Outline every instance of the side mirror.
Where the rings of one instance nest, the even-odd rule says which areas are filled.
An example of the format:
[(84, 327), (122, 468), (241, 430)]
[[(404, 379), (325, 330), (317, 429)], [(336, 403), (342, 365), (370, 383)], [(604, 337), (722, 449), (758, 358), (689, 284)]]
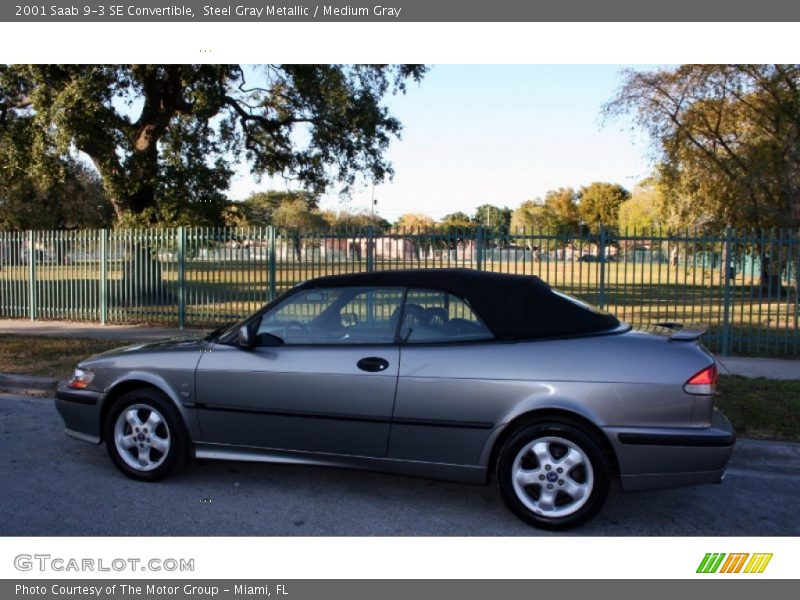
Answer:
[(246, 348), (251, 348), (253, 344), (253, 341), (249, 327), (247, 325), (243, 325), (238, 332), (237, 343), (239, 347)]

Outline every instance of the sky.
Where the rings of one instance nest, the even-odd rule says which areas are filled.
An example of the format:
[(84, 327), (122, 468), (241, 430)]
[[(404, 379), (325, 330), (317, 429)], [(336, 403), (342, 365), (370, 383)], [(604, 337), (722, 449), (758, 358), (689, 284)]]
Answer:
[[(630, 188), (650, 173), (651, 163), (644, 138), (630, 130), (630, 123), (617, 120), (603, 124), (600, 107), (611, 98), (621, 81), (620, 72), (626, 66), (610, 65), (497, 66), (487, 65), (434, 65), (419, 84), (410, 84), (405, 95), (390, 97), (386, 104), (403, 125), (402, 139), (393, 142), (387, 154), (395, 169), (394, 180), (375, 186), (376, 212), (391, 222), (407, 212), (421, 212), (437, 218), (456, 211), (472, 214), (477, 206), (487, 203), (514, 208), (526, 200), (544, 196), (548, 190), (566, 186), (578, 188), (594, 181), (610, 181)], [(265, 179), (257, 183), (243, 165), (233, 181), (229, 196), (241, 200), (254, 191), (287, 188), (284, 179)], [(327, 209), (369, 210), (373, 190), (364, 185), (347, 199), (333, 192), (322, 198), (321, 207)]]

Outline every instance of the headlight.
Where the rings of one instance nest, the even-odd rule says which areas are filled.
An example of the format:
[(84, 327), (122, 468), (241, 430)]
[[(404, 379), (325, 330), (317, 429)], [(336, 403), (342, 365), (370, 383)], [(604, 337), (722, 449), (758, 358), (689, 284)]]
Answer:
[(67, 383), (68, 387), (76, 389), (84, 389), (88, 387), (94, 378), (94, 373), (84, 369), (76, 368), (73, 374)]

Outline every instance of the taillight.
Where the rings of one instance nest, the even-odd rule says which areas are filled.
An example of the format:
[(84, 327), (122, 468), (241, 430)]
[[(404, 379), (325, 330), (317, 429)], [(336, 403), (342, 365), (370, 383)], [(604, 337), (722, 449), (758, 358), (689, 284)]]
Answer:
[(683, 389), (687, 394), (700, 395), (711, 395), (715, 393), (718, 376), (716, 364), (712, 365), (695, 374), (684, 384)]

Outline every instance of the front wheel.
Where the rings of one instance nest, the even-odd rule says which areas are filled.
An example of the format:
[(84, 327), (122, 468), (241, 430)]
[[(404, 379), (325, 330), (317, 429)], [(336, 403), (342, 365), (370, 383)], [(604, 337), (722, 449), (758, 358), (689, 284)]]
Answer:
[(109, 412), (105, 426), (105, 440), (110, 457), (117, 468), (130, 478), (142, 481), (155, 481), (163, 478), (185, 465), (189, 457), (188, 438), (177, 410), (158, 390), (144, 388), (128, 392), (119, 398)]
[(524, 521), (539, 528), (556, 530), (574, 527), (587, 521), (597, 513), (604, 503), (608, 493), (610, 474), (609, 464), (602, 449), (595, 439), (581, 428), (567, 423), (548, 422), (528, 425), (511, 436), (502, 447), (497, 462), (497, 480), (502, 498), (511, 511)]

